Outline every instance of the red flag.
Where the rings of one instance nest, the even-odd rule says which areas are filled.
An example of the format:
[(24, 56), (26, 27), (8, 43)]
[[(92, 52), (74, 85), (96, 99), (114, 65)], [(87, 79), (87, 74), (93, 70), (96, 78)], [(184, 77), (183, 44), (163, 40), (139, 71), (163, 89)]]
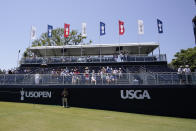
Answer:
[(119, 20), (119, 35), (123, 35), (125, 31), (124, 26), (124, 22)]
[(64, 24), (64, 37), (68, 37), (69, 35), (70, 29), (70, 25), (68, 24)]

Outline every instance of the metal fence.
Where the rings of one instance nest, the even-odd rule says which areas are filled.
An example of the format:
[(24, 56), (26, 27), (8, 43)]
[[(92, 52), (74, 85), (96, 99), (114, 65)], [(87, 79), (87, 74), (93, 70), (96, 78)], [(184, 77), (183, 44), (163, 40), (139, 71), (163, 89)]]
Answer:
[(148, 62), (163, 61), (167, 61), (166, 56), (165, 54), (149, 56), (145, 55), (140, 54), (142, 55), (137, 55), (119, 56), (112, 55), (104, 56), (62, 56), (56, 57), (58, 56), (50, 57), (41, 57), (23, 58), (21, 59), (20, 64), (53, 64), (72, 63), (89, 63), (87, 62), (96, 63), (113, 62)]
[(190, 84), (196, 84), (196, 73), (192, 73), (191, 75), (179, 75), (175, 72), (176, 73), (132, 73), (112, 74), (108, 74), (110, 73), (104, 74), (93, 73), (87, 74), (67, 74), (61, 75), (41, 74), (1, 74), (0, 77), (0, 85), (169, 85)]

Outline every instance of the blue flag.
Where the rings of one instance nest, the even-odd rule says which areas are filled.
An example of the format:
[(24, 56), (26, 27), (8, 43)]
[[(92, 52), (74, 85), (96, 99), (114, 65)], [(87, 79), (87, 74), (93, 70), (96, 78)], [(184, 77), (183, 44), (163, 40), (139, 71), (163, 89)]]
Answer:
[(101, 22), (100, 23), (100, 36), (105, 35), (105, 23)]
[(163, 33), (163, 24), (161, 20), (157, 19), (157, 21), (158, 33)]
[(49, 25), (48, 26), (48, 37), (51, 38), (52, 36), (52, 34), (53, 26)]

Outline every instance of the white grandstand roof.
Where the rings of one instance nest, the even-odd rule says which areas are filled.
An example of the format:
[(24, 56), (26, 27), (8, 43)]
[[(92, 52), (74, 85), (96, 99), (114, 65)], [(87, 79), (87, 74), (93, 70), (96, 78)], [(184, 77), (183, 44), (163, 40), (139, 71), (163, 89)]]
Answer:
[(64, 56), (72, 56), (89, 55), (101, 55), (99, 54), (106, 55), (113, 55), (117, 53), (119, 53), (119, 46), (120, 48), (120, 52), (127, 52), (130, 54), (148, 54), (150, 53), (159, 46), (159, 43), (151, 42), (148, 42), (144, 43), (133, 43), (107, 44), (93, 44), (77, 45), (73, 45), (55, 46), (41, 46), (31, 47), (30, 50), (35, 54), (38, 56), (63, 56), (63, 48), (64, 50)]

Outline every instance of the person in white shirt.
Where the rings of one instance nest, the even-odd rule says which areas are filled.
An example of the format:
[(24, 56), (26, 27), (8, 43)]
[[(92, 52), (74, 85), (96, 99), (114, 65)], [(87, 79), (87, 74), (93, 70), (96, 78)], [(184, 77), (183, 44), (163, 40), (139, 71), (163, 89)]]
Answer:
[(91, 83), (94, 83), (96, 86), (96, 78), (95, 71), (93, 69), (91, 79)]
[(178, 69), (178, 75), (180, 80), (180, 84), (182, 84), (182, 80), (183, 70), (183, 66), (180, 66)]
[(38, 73), (36, 74), (35, 75), (35, 84), (39, 84), (40, 76)]
[(191, 83), (191, 71), (189, 67), (189, 65), (186, 65), (183, 71), (185, 75), (186, 79), (186, 83), (189, 84)]

